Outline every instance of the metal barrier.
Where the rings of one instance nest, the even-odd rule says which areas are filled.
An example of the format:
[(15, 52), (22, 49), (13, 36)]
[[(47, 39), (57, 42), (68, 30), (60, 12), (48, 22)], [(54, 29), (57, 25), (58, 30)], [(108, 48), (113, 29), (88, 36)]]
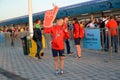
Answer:
[[(105, 28), (100, 28), (102, 29), (98, 28), (94, 28), (95, 29), (99, 29), (100, 31), (100, 35), (101, 47), (101, 51), (104, 52), (108, 52), (109, 58), (109, 60), (112, 60), (113, 53), (119, 53), (120, 55), (120, 50), (119, 52), (120, 46), (120, 29), (116, 28), (118, 29), (109, 29), (109, 30)], [(89, 31), (91, 28), (85, 28), (85, 30)], [(96, 34), (95, 31), (94, 34)], [(113, 35), (116, 34), (118, 35)], [(84, 39), (83, 42), (84, 44)], [(93, 30), (93, 28), (91, 29)]]
[[(120, 34), (119, 33), (120, 29), (116, 29), (117, 31), (117, 33), (118, 35), (114, 37), (111, 36), (111, 33), (108, 29), (107, 31), (104, 27), (104, 29), (99, 29), (100, 31), (100, 38), (101, 44), (100, 42), (101, 50), (98, 51), (107, 52), (109, 53), (109, 60), (112, 60), (112, 56), (116, 48), (118, 51), (115, 52), (120, 53), (119, 48), (120, 50)], [(23, 33), (18, 33), (16, 34), (18, 35), (14, 36), (14, 40), (15, 46), (21, 46), (22, 44), (20, 38), (24, 36), (28, 36), (30, 34), (27, 32), (21, 32)], [(11, 39), (10, 34), (11, 33), (8, 32), (4, 33), (5, 37), (5, 41), (4, 42), (0, 42), (0, 47), (7, 46), (5, 47), (10, 47), (11, 46), (10, 42), (11, 44)], [(45, 34), (44, 35), (46, 40), (47, 48), (45, 49), (50, 49), (51, 47), (50, 48), (49, 43), (51, 40), (51, 35)], [(71, 43), (70, 41), (71, 48), (72, 47), (76, 46), (74, 44), (73, 38), (70, 39)], [(85, 49), (83, 43), (84, 45), (84, 38), (81, 43), (81, 47)], [(89, 28), (85, 28), (85, 30), (89, 30)], [(93, 49), (91, 49), (94, 51), (97, 51)], [(94, 34), (96, 34), (95, 32)], [(1, 36), (0, 38), (1, 40)]]
[[(21, 41), (20, 38), (24, 36), (27, 36), (28, 34), (28, 32), (24, 32), (22, 33), (20, 32), (15, 35), (14, 33), (14, 37), (13, 35), (12, 37), (10, 32), (3, 32), (5, 33), (0, 33), (0, 35), (5, 35), (4, 36), (4, 38), (3, 40), (3, 36), (0, 36), (0, 47), (4, 47), (3, 46), (7, 47), (12, 46), (10, 45), (16, 43), (14, 44), (18, 46), (20, 43), (21, 45)], [(1, 41), (2, 39), (2, 43)]]

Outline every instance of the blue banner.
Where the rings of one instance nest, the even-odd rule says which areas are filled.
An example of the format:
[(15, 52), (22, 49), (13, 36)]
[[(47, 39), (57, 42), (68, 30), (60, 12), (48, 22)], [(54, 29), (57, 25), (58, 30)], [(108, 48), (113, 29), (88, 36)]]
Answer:
[(100, 29), (85, 29), (85, 38), (84, 36), (83, 44), (84, 48), (90, 49), (99, 50), (101, 49), (101, 45), (100, 34)]
[(4, 33), (0, 33), (0, 41), (1, 43), (5, 42), (5, 37)]

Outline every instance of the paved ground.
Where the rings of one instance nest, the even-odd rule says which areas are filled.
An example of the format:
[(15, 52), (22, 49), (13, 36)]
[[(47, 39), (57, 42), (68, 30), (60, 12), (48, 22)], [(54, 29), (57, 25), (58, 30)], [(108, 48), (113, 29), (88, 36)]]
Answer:
[[(82, 53), (83, 55), (81, 59), (77, 59), (75, 58), (76, 56), (74, 46), (72, 46), (72, 51), (75, 53), (71, 56), (66, 55), (65, 60), (65, 67), (64, 76), (55, 76), (54, 73), (53, 63), (53, 59), (51, 56), (51, 52), (49, 47), (43, 51), (46, 53), (42, 60), (38, 61), (36, 61), (27, 56), (24, 56), (23, 53), (21, 45), (16, 43), (15, 46), (16, 47), (11, 47), (9, 42), (8, 41), (6, 47), (3, 42), (0, 45), (0, 80), (120, 80), (120, 55), (116, 54), (114, 54), (111, 61), (109, 61), (109, 58), (108, 53), (100, 52), (102, 51), (97, 51), (87, 50), (83, 49)], [(16, 40), (19, 42), (21, 41)], [(73, 43), (70, 44), (73, 45)]]

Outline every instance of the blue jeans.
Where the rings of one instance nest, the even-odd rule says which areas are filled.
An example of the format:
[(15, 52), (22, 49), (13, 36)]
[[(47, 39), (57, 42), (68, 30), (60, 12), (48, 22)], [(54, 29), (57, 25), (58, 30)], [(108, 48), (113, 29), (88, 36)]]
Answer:
[(111, 43), (110, 43), (109, 42), (109, 38), (110, 37), (106, 36), (105, 45), (105, 49), (107, 52), (109, 48), (109, 44), (112, 44), (111, 45), (116, 53), (117, 51), (118, 53), (118, 40), (117, 36), (111, 36)]
[(36, 57), (38, 57), (40, 60), (40, 55), (39, 54), (42, 49), (42, 42), (39, 40), (36, 41), (37, 46), (37, 50)]
[(117, 36), (112, 36), (111, 39), (111, 41), (113, 45), (112, 45), (114, 48), (115, 52), (119, 51), (118, 50), (118, 40)]

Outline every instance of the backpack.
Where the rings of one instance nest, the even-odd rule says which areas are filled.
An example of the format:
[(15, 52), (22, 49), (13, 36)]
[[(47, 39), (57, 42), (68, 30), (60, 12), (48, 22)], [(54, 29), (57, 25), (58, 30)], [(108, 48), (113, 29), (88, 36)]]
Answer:
[(105, 21), (107, 20), (103, 21), (100, 23), (100, 28), (105, 28)]
[(83, 37), (84, 39), (84, 28), (80, 26), (79, 30), (80, 29), (79, 31), (81, 32), (79, 32), (81, 40)]

